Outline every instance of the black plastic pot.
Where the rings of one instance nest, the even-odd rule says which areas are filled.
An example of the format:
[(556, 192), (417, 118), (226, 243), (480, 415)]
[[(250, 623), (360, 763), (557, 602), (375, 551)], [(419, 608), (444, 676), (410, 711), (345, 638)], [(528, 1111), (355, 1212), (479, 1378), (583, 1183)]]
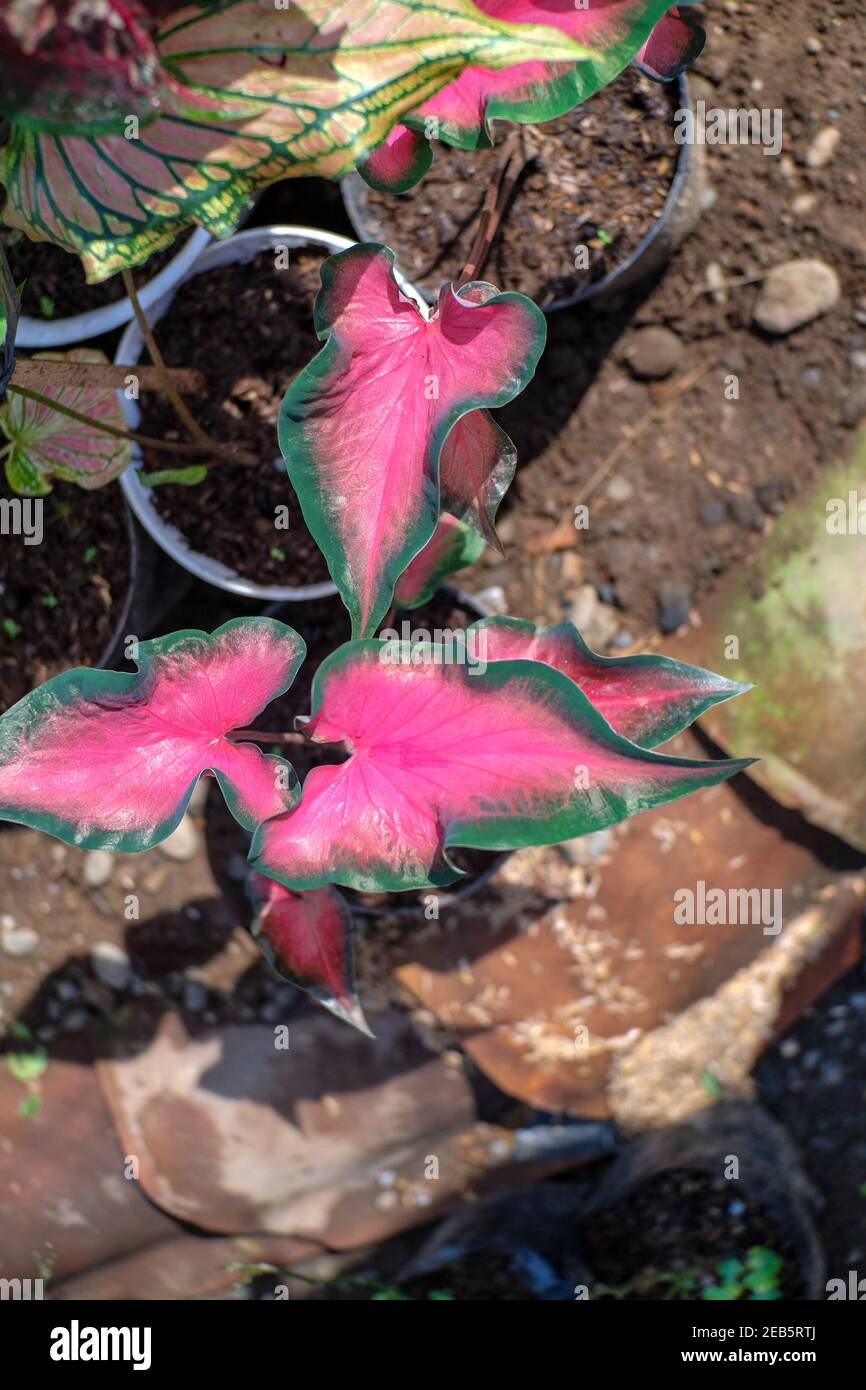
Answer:
[(125, 637), (132, 634), (141, 639), (157, 634), (161, 621), (192, 583), (192, 577), (161, 552), (139, 525), (124, 497), (123, 502), (129, 549), (129, 583), (120, 614), (111, 637), (97, 663), (100, 668), (110, 668), (122, 659)]
[[(663, 208), (656, 222), (627, 259), (597, 282), (541, 307), (545, 313), (592, 301), (597, 304), (611, 295), (627, 289), (660, 269), (695, 226), (706, 204), (706, 183), (701, 149), (684, 144), (679, 147), (676, 171)], [(354, 170), (341, 181), (341, 190), (348, 215), (359, 241), (377, 240), (370, 230), (368, 216), (369, 187)], [(679, 105), (683, 110), (692, 110), (692, 101), (685, 74), (676, 79)], [(432, 304), (436, 296), (432, 291), (409, 280), (397, 265), (398, 278)]]
[(591, 1294), (596, 1279), (583, 1246), (582, 1229), (591, 1217), (616, 1208), (662, 1172), (684, 1169), (718, 1175), (731, 1154), (739, 1160), (739, 1179), (731, 1182), (732, 1197), (742, 1190), (770, 1216), (794, 1248), (805, 1300), (816, 1301), (825, 1297), (825, 1260), (811, 1214), (818, 1197), (803, 1173), (787, 1134), (761, 1107), (745, 1102), (726, 1102), (697, 1114), (682, 1124), (640, 1136), (625, 1146), (595, 1187), (582, 1180), (523, 1187), (464, 1206), (443, 1222), (399, 1276), (400, 1284), (434, 1273), (447, 1286), (449, 1269), (469, 1254), (485, 1253), (505, 1261), (530, 1298), (545, 1301), (572, 1301), (584, 1290)]

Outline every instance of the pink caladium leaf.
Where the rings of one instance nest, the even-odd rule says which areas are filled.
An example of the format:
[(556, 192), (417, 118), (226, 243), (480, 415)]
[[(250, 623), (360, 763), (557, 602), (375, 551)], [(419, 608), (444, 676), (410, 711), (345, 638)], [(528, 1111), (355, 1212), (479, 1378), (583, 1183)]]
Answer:
[(267, 617), (230, 620), (212, 634), (190, 629), (138, 644), (136, 675), (78, 668), (53, 678), (23, 698), (0, 718), (0, 818), (35, 827), (77, 846), (130, 852), (148, 849), (167, 837), (178, 824), (201, 772), (212, 770), (235, 818), (247, 829), (294, 806), (298, 795), (297, 780), (291, 765), (247, 743), (233, 742), (226, 735), (247, 726), (263, 707), (290, 686), (305, 653), (305, 643), (291, 628)]
[[(53, 478), (75, 483), (87, 491), (99, 488), (117, 478), (131, 460), (132, 441), (105, 432), (92, 425), (77, 421), (47, 405), (38, 403), (12, 391), (0, 409), (0, 430), (8, 442), (0, 451), (9, 484), (16, 492), (37, 496), (50, 492)], [(122, 432), (126, 427), (123, 409), (115, 389), (89, 386), (50, 386), (42, 393), (62, 404)], [(108, 360), (100, 350), (80, 348), (65, 352), (47, 352), (35, 354), (36, 360), (90, 363), (104, 363)]]
[(352, 956), (352, 917), (346, 901), (338, 891), (329, 886), (299, 893), (261, 874), (251, 873), (248, 882), (248, 890), (257, 912), (250, 929), (274, 970), (282, 977), (303, 990), (340, 1018), (372, 1037), (363, 1014), (354, 983)]
[(487, 662), (521, 659), (547, 663), (563, 673), (581, 689), (595, 708), (619, 734), (641, 747), (654, 748), (675, 736), (713, 705), (749, 690), (748, 686), (664, 656), (645, 654), (622, 657), (606, 657), (593, 652), (570, 622), (544, 628), (523, 620), (500, 616), (482, 619), (471, 626), (476, 636), (476, 652)]
[(634, 60), (637, 66), (649, 76), (658, 81), (672, 81), (694, 62), (703, 50), (706, 37), (704, 30), (682, 6), (674, 6), (654, 27), (647, 42), (639, 51)]
[(429, 600), (448, 576), (476, 561), (484, 549), (485, 543), (477, 534), (455, 518), (444, 513), (431, 539), (413, 559), (398, 581), (394, 594), (395, 604), (404, 609), (416, 608)]
[(460, 877), (447, 852), (455, 845), (497, 850), (552, 843), (603, 828), (637, 812), (719, 782), (748, 765), (748, 761), (699, 762), (646, 751), (616, 733), (575, 684), (550, 665), (522, 660), (472, 663), (468, 645), (363, 641), (346, 644), (322, 664), (314, 679), (311, 717), (304, 728), (313, 741), (345, 741), (351, 752), (344, 764), (315, 767), (307, 776), (298, 806), (258, 828), (249, 855), (254, 868), (293, 889), (316, 888), (333, 881), (370, 892), (444, 885)]
[(636, 59), (645, 72), (660, 80), (672, 80), (699, 55), (704, 41), (704, 31), (684, 13), (684, 6), (670, 6), (669, 0), (589, 0), (578, 6), (571, 0), (479, 0), (479, 8), (496, 19), (519, 23), (548, 23), (573, 39), (587, 50), (583, 61), (550, 63), (536, 60), (497, 70), (474, 64), (403, 118), (403, 123), (391, 130), (386, 149), (379, 145), (357, 168), (370, 185), (389, 192), (404, 192), (428, 171), (431, 157), (430, 143), (436, 138), (456, 147), (469, 149), (489, 147), (493, 142), (492, 123), (496, 118), (523, 123), (535, 123), (553, 119), (587, 100)]
[[(326, 345), (289, 386), (280, 411), (279, 442), (307, 524), (322, 552), (352, 620), (354, 637), (371, 635), (389, 608), (398, 578), (435, 531), (440, 511), (440, 467), (449, 432), (467, 413), (512, 400), (531, 380), (546, 337), (545, 316), (528, 298), (480, 283), (442, 289), (436, 309), (428, 314), (402, 292), (393, 276), (393, 252), (381, 246), (361, 244), (328, 259), (322, 266), (322, 288), (316, 301), (315, 326)], [(513, 463), (513, 447), (500, 430), (487, 428), (483, 414), (470, 431), (473, 449), (486, 455), (471, 462), (472, 479), (462, 504), (457, 496), (460, 459), (450, 458), (447, 510), (471, 512), (476, 502), (495, 510), (496, 494)], [(493, 529), (490, 515), (473, 517), (478, 529)], [(478, 475), (485, 472), (491, 486), (482, 495)]]
[(130, 115), (144, 121), (156, 116), (162, 82), (162, 70), (153, 37), (149, 7), (134, 0), (10, 0), (0, 8), (0, 110), (19, 124), (38, 131), (95, 133), (122, 132)]

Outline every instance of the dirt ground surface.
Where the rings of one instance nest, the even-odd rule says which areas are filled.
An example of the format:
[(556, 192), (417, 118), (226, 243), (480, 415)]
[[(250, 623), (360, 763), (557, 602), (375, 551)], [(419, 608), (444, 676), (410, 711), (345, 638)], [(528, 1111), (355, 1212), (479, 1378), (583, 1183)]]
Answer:
[[(692, 77), (692, 94), (711, 105), (782, 108), (784, 139), (780, 157), (766, 157), (759, 146), (711, 146), (704, 151), (714, 201), (664, 273), (603, 313), (585, 307), (550, 317), (548, 348), (530, 390), (498, 416), (519, 447), (518, 476), (502, 511), (506, 560), (490, 552), (460, 582), (470, 592), (501, 588), (501, 605), (514, 614), (546, 622), (581, 614), (587, 640), (612, 652), (642, 648), (702, 606), (723, 575), (757, 548), (779, 514), (821, 471), (847, 454), (866, 407), (866, 93), (862, 0), (818, 6), (803, 0), (772, 8), (745, 0), (712, 0), (701, 8), (709, 41)], [(118, 856), (103, 882), (85, 882), (85, 855), (31, 831), (5, 826), (0, 833), (0, 921), (6, 945), (0, 955), (0, 1032), (6, 1052), (32, 1045), (88, 1063), (103, 1038), (144, 1029), (169, 1005), (180, 1007), (189, 1028), (225, 1020), (278, 1022), (292, 1011), (294, 991), (271, 977), (244, 931), (243, 860), (210, 862), (202, 800), (191, 818), (198, 833), (189, 859), (173, 859), (159, 849), (142, 856)], [(762, 1097), (801, 1148), (807, 1172), (825, 1198), (820, 1223), (830, 1274), (844, 1277), (866, 1259), (866, 974), (861, 963), (767, 1052), (756, 1071)], [(803, 257), (819, 258), (837, 273), (842, 293), (831, 311), (784, 337), (770, 337), (753, 324), (762, 276), (776, 264)], [(267, 191), (253, 215), (256, 222), (293, 222), (349, 230), (336, 190), (302, 180)], [(668, 328), (676, 337), (674, 371), (661, 383), (639, 379), (630, 363), (640, 329)], [(195, 587), (175, 616), (205, 628), (252, 609)], [(814, 138), (829, 127), (841, 133), (832, 158), (817, 165)], [(574, 530), (575, 505), (589, 503), (589, 529)], [(725, 399), (726, 378), (737, 377), (738, 399)]]

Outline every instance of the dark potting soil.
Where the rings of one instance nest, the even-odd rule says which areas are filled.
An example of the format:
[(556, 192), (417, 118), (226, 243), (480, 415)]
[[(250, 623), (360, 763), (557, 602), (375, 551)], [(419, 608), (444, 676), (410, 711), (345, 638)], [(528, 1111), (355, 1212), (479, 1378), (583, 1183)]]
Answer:
[[(60, 482), (42, 502), (43, 534), (41, 543), (26, 545), (24, 535), (0, 535), (0, 712), (5, 710), (34, 687), (67, 668), (93, 665), (100, 659), (120, 618), (130, 581), (128, 532), (121, 494), (117, 486), (90, 493)], [(5, 499), (15, 497), (3, 481), (0, 494)]]
[[(6, 244), (7, 257), (15, 284), (25, 284), (22, 300), (22, 312), (34, 318), (49, 320), (60, 319), (106, 306), (123, 298), (125, 291), (122, 275), (116, 274), (97, 284), (88, 285), (78, 256), (48, 242), (35, 242), (22, 235)], [(168, 247), (152, 255), (135, 273), (137, 288), (143, 286), (168, 264), (182, 248), (190, 233), (186, 233)]]
[(804, 1288), (796, 1250), (789, 1236), (745, 1190), (721, 1176), (690, 1169), (672, 1169), (655, 1176), (618, 1205), (590, 1216), (581, 1228), (582, 1251), (598, 1282), (621, 1291), (618, 1296), (631, 1300), (663, 1299), (671, 1286), (660, 1276), (690, 1272), (698, 1277), (693, 1291), (673, 1290), (673, 1302), (701, 1299), (701, 1287), (722, 1282), (715, 1269), (722, 1260), (744, 1260), (751, 1247), (764, 1247), (782, 1256), (783, 1264), (777, 1279), (783, 1299), (801, 1298)]
[[(600, 280), (628, 257), (659, 217), (676, 170), (678, 149), (673, 139), (673, 113), (677, 105), (677, 90), (651, 81), (629, 68), (619, 78), (569, 114), (535, 127), (519, 127), (526, 159), (481, 274), (502, 290), (521, 291), (545, 306)], [(442, 283), (460, 276), (476, 234), (485, 191), (501, 164), (508, 125), (500, 123), (494, 149), (465, 152), (437, 142), (431, 170), (416, 188), (398, 197), (368, 190), (368, 237), (391, 245), (403, 270), (412, 282), (436, 292)], [(576, 249), (587, 247), (588, 267), (575, 270)]]
[[(194, 550), (208, 555), (256, 582), (300, 586), (328, 580), (327, 564), (305, 526), (279, 450), (276, 425), (284, 393), (297, 372), (311, 360), (321, 346), (314, 332), (312, 314), (324, 252), (291, 253), (289, 268), (275, 269), (275, 251), (265, 250), (245, 264), (232, 264), (199, 274), (182, 285), (166, 314), (156, 327), (156, 337), (168, 365), (197, 368), (207, 376), (207, 389), (187, 402), (199, 424), (218, 442), (241, 447), (259, 461), (255, 466), (219, 461), (198, 486), (161, 485), (154, 492), (159, 514), (183, 534)], [(142, 396), (141, 433), (168, 440), (186, 438), (169, 401), (156, 392)], [(166, 468), (166, 454), (144, 449), (147, 471)], [(289, 507), (289, 529), (274, 527), (279, 506)]]
[[(319, 666), (339, 646), (350, 639), (350, 621), (339, 599), (335, 597), (283, 608), (276, 616), (300, 632), (307, 645), (307, 656), (289, 692), (270, 704), (254, 722), (254, 728), (278, 733), (293, 731), (295, 717), (310, 712), (312, 681)], [(226, 873), (232, 856), (246, 857), (248, 841), (228, 811), (221, 795), (212, 795), (208, 801), (208, 850), (215, 875), (224, 889), (236, 898), (244, 893), (243, 884)], [(426, 604), (410, 612), (397, 612), (392, 624), (399, 632), (404, 618), (416, 629), (463, 629), (476, 619), (450, 593), (440, 591)], [(278, 752), (290, 762), (302, 783), (312, 767), (346, 760), (337, 748), (307, 743), (271, 746), (262, 741), (262, 750)], [(405, 908), (417, 910), (419, 921), (424, 922), (424, 899), (430, 890), (372, 894), (341, 887), (341, 891), (355, 906), (391, 910)], [(450, 858), (468, 875), (444, 891), (457, 891), (486, 870), (498, 856), (491, 852), (459, 848), (449, 851)]]

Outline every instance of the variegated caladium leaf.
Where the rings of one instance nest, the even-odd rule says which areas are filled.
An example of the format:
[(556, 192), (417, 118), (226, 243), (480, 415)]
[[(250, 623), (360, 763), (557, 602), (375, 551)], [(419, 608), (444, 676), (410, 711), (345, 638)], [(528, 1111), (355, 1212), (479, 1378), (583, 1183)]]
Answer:
[(407, 609), (415, 608), (428, 601), (448, 576), (476, 561), (484, 549), (485, 544), (481, 537), (454, 517), (444, 514), (432, 536), (424, 547), (411, 561), (396, 585), (394, 596), (396, 606)]
[(299, 893), (261, 874), (251, 873), (248, 880), (248, 890), (257, 912), (250, 929), (274, 970), (282, 977), (303, 990), (338, 1017), (372, 1036), (363, 1014), (355, 987), (352, 956), (352, 916), (344, 898), (335, 888), (325, 887)]
[(162, 21), (156, 42), (163, 69), (159, 116), (130, 140), (119, 134), (99, 136), (37, 132), (13, 119), (8, 141), (0, 151), (0, 179), (7, 187), (4, 220), (36, 239), (46, 239), (80, 254), (89, 280), (98, 281), (122, 268), (140, 264), (195, 221), (219, 237), (232, 232), (252, 193), (286, 175), (340, 176), (383, 139), (404, 112), (431, 96), (473, 61), (492, 69), (542, 57), (567, 62), (585, 56), (584, 48), (541, 15), (537, 23), (512, 25), (480, 12), (469, 0), (349, 0), (298, 0), (279, 8), (269, 0), (211, 0), (179, 7)]
[(264, 616), (231, 620), (212, 634), (190, 629), (138, 644), (136, 675), (78, 668), (55, 677), (26, 696), (0, 718), (0, 818), (31, 826), (78, 846), (131, 852), (148, 849), (165, 839), (179, 823), (199, 776), (206, 770), (214, 774), (232, 813), (247, 830), (296, 804), (298, 781), (290, 764), (247, 743), (231, 742), (229, 732), (248, 725), (264, 706), (290, 686), (305, 653), (305, 642), (290, 627)]
[(352, 753), (342, 765), (315, 767), (306, 778), (300, 803), (291, 811), (260, 826), (249, 853), (254, 868), (294, 889), (316, 888), (333, 881), (370, 892), (445, 885), (460, 877), (447, 854), (454, 845), (499, 850), (552, 843), (606, 827), (637, 812), (722, 781), (748, 765), (748, 761), (701, 762), (649, 752), (618, 735), (573, 682), (550, 665), (522, 660), (471, 663), (469, 645), (442, 646), (437, 644), (364, 641), (346, 644), (321, 665), (313, 684), (312, 714), (304, 730), (315, 742), (345, 740)]
[[(321, 268), (322, 286), (315, 305), (315, 327), (327, 344), (289, 386), (280, 411), (279, 442), (307, 524), (326, 559), (332, 577), (351, 616), (354, 636), (370, 636), (389, 608), (398, 578), (435, 531), (440, 509), (440, 462), (450, 429), (463, 417), (481, 407), (502, 405), (516, 396), (532, 377), (546, 337), (545, 316), (528, 298), (481, 283), (442, 289), (436, 309), (428, 314), (402, 292), (393, 277), (393, 253), (381, 246), (361, 244), (328, 259)], [(503, 477), (513, 466), (513, 447), (501, 431), (487, 428), (483, 414), (471, 429), (473, 445), (484, 456), (481, 472), (494, 481), (483, 503), (494, 508)], [(453, 514), (459, 509), (458, 484), (454, 480), (445, 504)], [(492, 518), (474, 517), (477, 527), (492, 529)], [(459, 472), (459, 458), (453, 461), (449, 473)], [(472, 510), (472, 496), (465, 497), (465, 510)]]
[(40, 131), (89, 133), (123, 132), (125, 122), (131, 115), (144, 122), (156, 116), (162, 82), (162, 67), (151, 32), (151, 16), (138, 0), (8, 0), (0, 9), (0, 111), (20, 125)]
[(525, 124), (551, 120), (587, 100), (636, 59), (645, 72), (660, 80), (671, 80), (700, 54), (705, 34), (680, 5), (671, 7), (668, 0), (588, 0), (579, 6), (566, 0), (479, 0), (479, 7), (496, 18), (519, 22), (543, 22), (553, 25), (587, 47), (590, 56), (575, 63), (529, 61), (496, 71), (474, 64), (414, 110), (357, 167), (368, 183), (383, 191), (404, 192), (426, 173), (431, 161), (430, 141), (437, 139), (463, 149), (485, 148), (493, 144), (492, 123), (497, 118)]
[(573, 624), (567, 622), (551, 627), (538, 627), (525, 620), (497, 616), (478, 620), (471, 629), (478, 634), (475, 647), (485, 661), (526, 660), (543, 662), (557, 668), (580, 688), (598, 711), (619, 734), (643, 748), (654, 748), (680, 733), (712, 706), (746, 691), (751, 687), (661, 655), (645, 654), (622, 657), (605, 657), (591, 650)]
[[(72, 482), (87, 490), (99, 488), (117, 478), (131, 460), (132, 442), (103, 432), (94, 425), (78, 422), (57, 410), (10, 391), (0, 411), (0, 428), (8, 443), (1, 451), (9, 484), (16, 492), (36, 496), (51, 492), (52, 478)], [(42, 393), (59, 403), (119, 430), (125, 430), (125, 417), (115, 389), (89, 386), (52, 386)], [(37, 360), (91, 363), (105, 363), (108, 359), (97, 349), (78, 348), (67, 352), (48, 351), (34, 355)]]

